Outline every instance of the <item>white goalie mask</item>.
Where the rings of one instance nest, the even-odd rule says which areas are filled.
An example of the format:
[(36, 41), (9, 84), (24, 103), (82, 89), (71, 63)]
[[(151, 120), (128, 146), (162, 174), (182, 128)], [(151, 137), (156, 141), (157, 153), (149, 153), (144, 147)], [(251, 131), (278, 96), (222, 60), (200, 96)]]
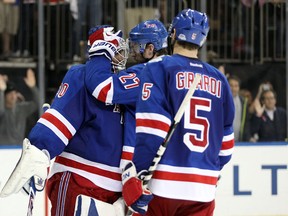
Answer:
[(112, 60), (113, 67), (116, 73), (117, 72), (121, 70), (124, 70), (126, 68), (126, 64), (128, 59), (129, 53), (129, 47), (126, 41), (122, 38), (120, 38), (120, 43), (118, 47), (117, 46), (117, 51), (115, 55)]

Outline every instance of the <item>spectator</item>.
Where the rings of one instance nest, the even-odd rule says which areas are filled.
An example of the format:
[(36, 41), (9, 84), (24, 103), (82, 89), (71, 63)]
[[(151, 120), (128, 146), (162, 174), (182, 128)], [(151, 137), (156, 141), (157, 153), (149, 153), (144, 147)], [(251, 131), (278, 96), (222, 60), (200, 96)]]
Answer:
[(22, 0), (19, 5), (20, 9), (20, 21), (19, 30), (17, 36), (16, 44), (15, 48), (16, 50), (14, 54), (13, 53), (13, 57), (17, 58), (21, 58), (23, 61), (28, 62), (33, 61), (32, 54), (36, 55), (32, 52), (35, 51), (35, 44), (37, 44), (37, 40), (38, 32), (34, 30), (37, 25), (38, 15), (36, 10), (37, 8), (37, 4), (35, 4), (35, 0)]
[[(119, 167), (122, 153), (122, 135), (123, 131), (122, 114), (120, 107), (117, 105), (106, 104), (98, 101), (94, 98), (94, 88), (91, 92), (90, 85), (86, 82), (91, 78), (87, 75), (86, 70), (94, 65), (82, 64), (78, 64), (70, 68), (66, 74), (50, 108), (41, 117), (31, 131), (27, 139), (23, 140), (23, 148), (22, 157), (5, 186), (2, 190), (0, 196), (7, 196), (19, 190), (27, 180), (34, 175), (40, 176), (43, 180), (47, 178), (47, 167), (49, 167), (50, 159), (56, 158), (50, 171), (49, 178), (47, 182), (47, 193), (52, 205), (51, 211), (51, 215), (74, 215), (75, 204), (78, 195), (85, 195), (104, 202), (113, 209), (112, 203), (121, 197), (122, 186), (121, 181), (121, 171)], [(98, 26), (93, 28), (89, 32), (89, 43), (96, 47), (102, 47), (102, 51), (94, 54), (104, 55), (113, 60), (114, 65), (125, 65), (128, 56), (126, 44), (121, 31), (113, 33), (113, 27), (103, 26)], [(105, 53), (107, 44), (105, 40), (113, 42), (113, 51)], [(98, 206), (93, 206), (89, 212), (92, 215), (97, 215)], [(82, 199), (82, 207), (84, 208), (87, 203)], [(28, 167), (20, 162), (26, 160)], [(21, 166), (26, 168), (26, 172), (21, 171)], [(88, 212), (87, 207), (83, 210)], [(109, 136), (109, 132), (113, 134)]]
[(271, 83), (267, 81), (268, 82), (264, 82), (259, 85), (258, 91), (256, 96), (252, 103), (252, 104), (249, 108), (249, 112), (253, 114), (256, 114), (257, 116), (261, 116), (264, 110), (264, 107), (262, 105), (260, 100), (262, 92), (266, 90), (273, 90), (273, 87)]
[[(212, 216), (215, 206), (215, 200), (216, 186), (220, 172), (224, 165), (229, 162), (233, 151), (234, 143), (233, 127), (234, 109), (233, 100), (227, 79), (219, 70), (197, 58), (198, 51), (205, 41), (209, 30), (208, 18), (205, 13), (189, 9), (185, 9), (174, 18), (171, 28), (171, 43), (173, 47), (173, 55), (160, 57), (148, 63), (142, 72), (143, 76), (141, 83), (142, 92), (136, 105), (136, 144), (132, 163), (127, 165), (122, 175), (123, 189), (123, 197), (130, 209), (143, 215), (147, 211), (148, 216), (187, 215), (201, 215)], [(174, 117), (193, 80), (198, 73), (201, 77), (201, 82), (199, 82), (183, 117), (176, 128), (162, 157), (155, 157), (159, 152), (163, 152), (166, 148), (160, 147), (171, 128)], [(142, 182), (139, 178), (147, 176), (145, 172), (152, 164), (156, 169), (147, 187), (143, 189)], [(151, 199), (149, 188), (154, 196), (147, 209), (147, 205)]]
[(0, 32), (2, 35), (2, 40), (3, 48), (2, 55), (1, 57), (6, 60), (7, 58), (11, 56), (12, 52), (11, 46), (12, 42), (12, 36), (15, 36), (18, 30), (19, 18), (19, 0), (1, 0), (0, 3)]
[(1, 137), (0, 144), (13, 145), (21, 145), (22, 142), (25, 136), (26, 123), (27, 117), (28, 117), (37, 110), (38, 106), (39, 97), (38, 93), (38, 89), (36, 86), (36, 80), (35, 75), (32, 69), (28, 69), (26, 76), (24, 80), (26, 84), (30, 89), (32, 93), (33, 97), (33, 101), (25, 101), (25, 99), (19, 91), (18, 93), (16, 86), (11, 82), (5, 82), (5, 78), (2, 74), (0, 77), (0, 135)]
[(233, 96), (233, 100), (235, 108), (235, 115), (233, 123), (234, 134), (234, 138), (236, 142), (250, 141), (251, 136), (250, 131), (250, 116), (251, 118), (249, 111), (248, 100), (246, 97), (242, 97), (239, 93), (240, 93), (240, 88), (241, 82), (240, 80), (237, 76), (233, 75), (228, 76), (228, 80), (231, 90)]
[(84, 41), (86, 41), (86, 35), (83, 33), (86, 32), (87, 27), (88, 29), (94, 26), (103, 24), (102, 23), (103, 14), (102, 9), (102, 0), (77, 0), (78, 17), (75, 22), (75, 36), (76, 42), (74, 46), (75, 48), (73, 59), (75, 61), (81, 61), (83, 56), (81, 54), (80, 48), (84, 46)]
[(271, 89), (267, 89), (262, 91), (260, 98), (260, 100), (262, 107), (261, 112), (257, 111), (252, 118), (251, 129), (256, 141), (262, 142), (271, 141), (284, 141), (287, 137), (287, 117), (286, 110), (280, 107), (276, 107), (276, 103), (277, 101), (276, 96), (276, 92)]

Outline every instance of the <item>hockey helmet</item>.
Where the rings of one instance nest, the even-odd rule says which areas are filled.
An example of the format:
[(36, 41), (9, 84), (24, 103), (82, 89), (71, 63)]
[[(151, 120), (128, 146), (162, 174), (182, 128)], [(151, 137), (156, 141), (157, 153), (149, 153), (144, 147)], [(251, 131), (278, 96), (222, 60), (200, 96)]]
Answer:
[(207, 37), (209, 30), (209, 25), (208, 18), (206, 14), (195, 10), (189, 9), (184, 9), (174, 18), (170, 28), (170, 35), (174, 28), (176, 31), (176, 40), (182, 41), (186, 41), (186, 42), (195, 44), (201, 47), (204, 43)]
[(155, 51), (158, 51), (164, 48), (167, 48), (167, 41), (168, 33), (163, 23), (158, 20), (147, 20), (142, 22), (137, 25), (130, 31), (129, 35), (129, 39), (130, 45), (133, 44), (135, 49), (135, 45), (138, 49), (137, 52), (143, 53), (145, 48), (146, 44), (150, 43), (154, 45)]

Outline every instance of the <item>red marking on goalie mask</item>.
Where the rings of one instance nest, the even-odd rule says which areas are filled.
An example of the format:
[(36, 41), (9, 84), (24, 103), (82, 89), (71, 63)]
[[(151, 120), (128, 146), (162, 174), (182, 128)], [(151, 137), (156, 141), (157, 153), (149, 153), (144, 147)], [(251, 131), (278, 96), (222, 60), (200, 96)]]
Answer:
[(64, 96), (68, 89), (69, 85), (70, 84), (64, 83), (63, 82), (59, 88), (58, 92), (57, 93), (57, 97), (60, 98)]

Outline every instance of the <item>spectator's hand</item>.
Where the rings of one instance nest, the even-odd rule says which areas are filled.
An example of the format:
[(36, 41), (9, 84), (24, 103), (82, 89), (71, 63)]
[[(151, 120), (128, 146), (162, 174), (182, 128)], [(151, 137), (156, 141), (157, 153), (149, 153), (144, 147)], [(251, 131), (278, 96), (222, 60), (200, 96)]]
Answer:
[(26, 84), (29, 88), (32, 88), (36, 86), (36, 79), (35, 74), (33, 70), (29, 68), (28, 70), (27, 68), (26, 78), (25, 76), (24, 80)]
[[(4, 75), (0, 74), (0, 91), (5, 91), (7, 87), (6, 80), (7, 82), (7, 77), (8, 76)], [(6, 76), (6, 78), (4, 77)]]
[(257, 117), (261, 117), (265, 109), (265, 105), (261, 106), (261, 104), (259, 100), (257, 99), (255, 99), (254, 103), (255, 113)]
[(25, 101), (25, 97), (19, 92), (17, 92), (17, 101), (20, 102)]

